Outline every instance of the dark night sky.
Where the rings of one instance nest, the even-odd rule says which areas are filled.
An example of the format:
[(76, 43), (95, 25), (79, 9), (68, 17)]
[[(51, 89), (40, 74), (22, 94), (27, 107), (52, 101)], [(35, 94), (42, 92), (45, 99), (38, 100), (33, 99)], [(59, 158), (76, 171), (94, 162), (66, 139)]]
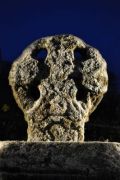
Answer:
[(86, 42), (91, 45), (99, 49), (105, 59), (107, 60), (109, 69), (118, 75), (120, 80), (120, 61), (119, 57), (120, 49), (120, 1), (118, 0), (55, 0), (0, 0), (0, 47), (2, 50), (4, 59), (11, 61), (18, 57), (23, 49), (29, 44), (36, 39), (41, 37), (50, 35), (66, 33), (70, 33), (78, 36), (82, 38)]

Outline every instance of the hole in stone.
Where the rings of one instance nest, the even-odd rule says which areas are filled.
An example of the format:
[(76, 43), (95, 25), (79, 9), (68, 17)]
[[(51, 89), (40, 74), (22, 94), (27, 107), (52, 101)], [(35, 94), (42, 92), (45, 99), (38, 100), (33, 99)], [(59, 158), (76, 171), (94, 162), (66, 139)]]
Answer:
[(87, 89), (83, 87), (83, 86), (78, 83), (79, 84), (76, 83), (77, 88), (78, 90), (76, 96), (76, 98), (78, 101), (83, 100), (81, 101), (86, 101), (86, 98), (88, 93)]
[(37, 84), (33, 85), (33, 83), (31, 87), (29, 87), (28, 94), (29, 97), (33, 98), (34, 101), (38, 99), (40, 97), (40, 93), (38, 87), (37, 88), (38, 85)]
[(47, 50), (48, 49), (42, 48), (38, 50), (34, 50), (36, 51), (32, 52), (32, 56), (31, 54), (32, 58), (34, 58), (34, 59), (39, 61), (38, 68), (39, 66), (39, 73), (40, 71), (39, 77), (40, 79), (44, 79), (48, 77), (50, 70), (48, 65), (46, 61), (45, 63), (45, 60), (47, 56), (48, 53)]
[(68, 78), (71, 79), (73, 79), (75, 83), (75, 85), (77, 89), (76, 98), (78, 101), (83, 100), (83, 102), (86, 98), (87, 94), (88, 93), (86, 88), (82, 86), (81, 81), (82, 83), (82, 76), (79, 72), (79, 74), (77, 74), (74, 72), (71, 74), (70, 74)]
[(80, 48), (76, 48), (74, 51), (74, 58), (78, 60), (82, 58), (82, 56)]
[(45, 60), (47, 56), (47, 49), (43, 48), (41, 48), (41, 49), (34, 52), (32, 56), (33, 56), (34, 59), (41, 60)]

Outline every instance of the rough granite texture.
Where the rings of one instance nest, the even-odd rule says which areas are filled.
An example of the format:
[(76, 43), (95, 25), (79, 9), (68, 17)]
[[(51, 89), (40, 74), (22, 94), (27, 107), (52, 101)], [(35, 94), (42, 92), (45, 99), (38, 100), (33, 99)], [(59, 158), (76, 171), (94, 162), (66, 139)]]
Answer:
[[(12, 88), (15, 99), (18, 105), (22, 110), (24, 112), (25, 118), (28, 124), (28, 141), (66, 141), (79, 142), (84, 140), (84, 124), (89, 120), (89, 116), (95, 109), (101, 100), (104, 94), (107, 90), (108, 79), (106, 69), (106, 62), (102, 57), (98, 50), (90, 46), (80, 39), (72, 35), (58, 35), (40, 39), (34, 42), (26, 48), (20, 57), (13, 63), (9, 76), (9, 82)], [(44, 50), (48, 51), (47, 52), (47, 56), (42, 59), (42, 55), (38, 58), (38, 54)]]
[(23, 174), (25, 178), (26, 177), (33, 177), (34, 180), (38, 174), (39, 179), (44, 174), (48, 176), (57, 174), (56, 175), (59, 180), (60, 173), (62, 176), (66, 175), (72, 176), (68, 179), (76, 179), (72, 177), (73, 174), (77, 177), (82, 177), (79, 179), (87, 179), (91, 178), (102, 179), (109, 179), (120, 180), (120, 143), (94, 142), (87, 142), (83, 143), (71, 142), (35, 142), (5, 141), (0, 143), (0, 174), (1, 180), (6, 180), (5, 177), (9, 177), (8, 179), (15, 176), (20, 178)]

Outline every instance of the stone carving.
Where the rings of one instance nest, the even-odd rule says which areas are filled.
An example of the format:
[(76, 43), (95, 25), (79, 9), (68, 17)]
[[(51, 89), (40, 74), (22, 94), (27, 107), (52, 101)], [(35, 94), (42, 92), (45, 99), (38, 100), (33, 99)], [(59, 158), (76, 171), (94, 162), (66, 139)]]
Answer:
[[(84, 141), (84, 128), (85, 122), (89, 121), (89, 116), (95, 109), (101, 100), (104, 94), (107, 90), (108, 79), (106, 69), (106, 63), (100, 54), (98, 50), (88, 45), (80, 39), (72, 35), (58, 35), (39, 39), (26, 48), (20, 57), (13, 63), (9, 76), (9, 82), (12, 88), (15, 99), (18, 105), (22, 110), (24, 112), (25, 118), (28, 124), (28, 141), (71, 141), (75, 142)], [(42, 51), (46, 50), (47, 54), (46, 57), (42, 58)], [(41, 51), (41, 57), (38, 56)]]

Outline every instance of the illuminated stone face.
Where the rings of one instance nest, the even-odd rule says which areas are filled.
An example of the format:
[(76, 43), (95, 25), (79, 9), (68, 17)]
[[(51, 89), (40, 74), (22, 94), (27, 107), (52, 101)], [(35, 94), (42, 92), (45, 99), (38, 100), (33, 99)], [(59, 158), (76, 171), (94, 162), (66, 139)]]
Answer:
[(20, 108), (23, 110), (26, 120), (28, 124), (28, 141), (70, 141), (77, 142), (84, 141), (84, 128), (85, 122), (89, 121), (89, 116), (94, 110), (97, 106), (101, 100), (104, 94), (107, 90), (108, 80), (106, 69), (106, 65), (105, 61), (100, 54), (98, 50), (88, 45), (80, 39), (72, 35), (58, 35), (54, 36), (43, 38), (36, 41), (26, 48), (20, 57), (13, 63), (9, 76), (9, 82), (12, 88), (15, 99)]

